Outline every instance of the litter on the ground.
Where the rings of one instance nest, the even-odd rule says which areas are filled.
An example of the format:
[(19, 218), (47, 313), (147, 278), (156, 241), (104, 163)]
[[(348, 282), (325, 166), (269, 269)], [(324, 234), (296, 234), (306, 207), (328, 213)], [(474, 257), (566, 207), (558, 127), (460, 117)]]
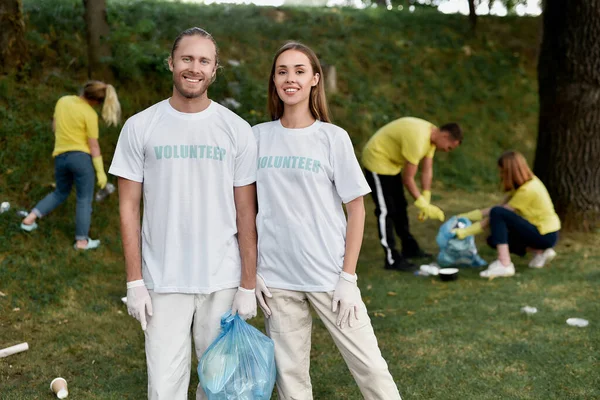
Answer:
[(439, 267), (436, 263), (432, 263), (430, 264), (425, 264), (420, 266), (418, 270), (414, 272), (414, 275), (419, 276), (437, 276), (439, 273)]
[(122, 297), (121, 300), (126, 306), (127, 304), (127, 297)]
[(25, 210), (19, 210), (16, 212), (17, 216), (24, 218), (28, 216), (29, 214), (30, 213)]
[(581, 327), (585, 327), (589, 325), (589, 321), (581, 318), (570, 318), (566, 320), (566, 323), (571, 326)]
[(8, 202), (2, 202), (0, 206), (0, 213), (3, 213), (9, 210), (10, 208), (10, 203)]
[(0, 358), (8, 357), (9, 356), (18, 353), (26, 351), (29, 349), (28, 343), (26, 342), (25, 342), (3, 349), (0, 350)]
[(0, 291), (0, 297), (6, 297), (6, 294)]
[(68, 391), (67, 382), (64, 378), (60, 377), (55, 378), (51, 381), (50, 386), (51, 391), (55, 394), (57, 398), (62, 399), (64, 399), (68, 397)]
[(538, 311), (536, 307), (526, 306), (525, 306), (521, 308), (521, 312), (529, 315), (537, 313), (537, 311)]

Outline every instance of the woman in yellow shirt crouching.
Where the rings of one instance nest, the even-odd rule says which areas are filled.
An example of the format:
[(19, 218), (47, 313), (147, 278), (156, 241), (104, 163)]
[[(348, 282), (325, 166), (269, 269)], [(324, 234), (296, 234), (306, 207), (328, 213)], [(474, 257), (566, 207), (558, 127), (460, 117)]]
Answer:
[(120, 117), (121, 109), (114, 86), (98, 81), (89, 81), (84, 86), (80, 96), (70, 95), (61, 97), (56, 104), (52, 126), (55, 134), (55, 145), (53, 153), (55, 168), (56, 190), (42, 199), (21, 223), (21, 229), (30, 232), (37, 228), (36, 219), (48, 214), (66, 200), (74, 183), (76, 188), (77, 201), (76, 208), (75, 248), (86, 250), (97, 248), (100, 244), (100, 240), (91, 239), (88, 235), (91, 222), (92, 204), (94, 188), (94, 176), (96, 176), (98, 187), (105, 188), (107, 181), (98, 140), (98, 116), (93, 107), (102, 104), (102, 118), (109, 125), (116, 125)]
[(507, 151), (498, 160), (503, 189), (509, 194), (504, 204), (481, 210), (476, 210), (460, 215), (468, 218), (473, 221), (479, 221), (468, 227), (455, 230), (456, 236), (461, 239), (482, 232), (485, 227), (490, 226), (491, 233), (487, 241), (490, 246), (497, 249), (498, 259), (489, 265), (487, 269), (481, 272), (480, 276), (488, 278), (501, 276), (505, 277), (515, 275), (514, 265), (511, 261), (510, 252), (524, 257), (528, 249), (535, 254), (528, 266), (532, 268), (541, 268), (557, 255), (553, 249), (556, 244), (561, 224), (547, 190), (543, 183), (532, 173), (523, 155), (515, 151)]

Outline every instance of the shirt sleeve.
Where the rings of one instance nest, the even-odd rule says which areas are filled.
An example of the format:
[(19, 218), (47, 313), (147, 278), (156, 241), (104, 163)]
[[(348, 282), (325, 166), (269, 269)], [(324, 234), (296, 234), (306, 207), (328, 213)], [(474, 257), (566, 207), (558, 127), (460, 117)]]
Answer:
[(111, 165), (109, 171), (110, 174), (130, 180), (138, 182), (143, 182), (144, 178), (143, 170), (144, 166), (144, 156), (143, 137), (141, 132), (137, 132), (135, 128), (135, 124), (129, 119), (124, 125), (120, 134)]
[(234, 186), (236, 187), (245, 186), (256, 182), (257, 156), (257, 146), (255, 136), (255, 134), (249, 124), (244, 124), (240, 129), (238, 137), (238, 149), (235, 160), (234, 181)]
[(436, 150), (436, 146), (435, 145), (431, 145), (429, 150), (428, 151), (426, 155), (426, 158), (433, 158)]
[(508, 205), (516, 210), (522, 212), (525, 210), (527, 210), (531, 202), (531, 193), (525, 187), (521, 187), (515, 191), (513, 195), (508, 202)]
[(347, 132), (343, 131), (336, 136), (333, 145), (332, 155), (333, 175), (334, 184), (338, 194), (345, 204), (359, 197), (370, 193), (370, 189), (358, 162), (354, 150), (351, 140)]
[(93, 111), (86, 113), (85, 118), (86, 134), (88, 138), (94, 139), (98, 139), (99, 135), (98, 120), (98, 116), (95, 111), (91, 110)]

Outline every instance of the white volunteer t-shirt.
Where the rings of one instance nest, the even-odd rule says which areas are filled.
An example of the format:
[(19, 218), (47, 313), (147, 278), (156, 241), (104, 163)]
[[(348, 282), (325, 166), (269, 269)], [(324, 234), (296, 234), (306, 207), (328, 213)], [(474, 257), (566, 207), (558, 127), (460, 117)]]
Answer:
[(143, 182), (142, 263), (143, 278), (147, 287), (161, 293), (208, 293), (240, 285), (241, 263), (237, 238), (236, 212), (234, 200), (234, 187), (252, 184), (256, 179), (256, 145), (250, 125), (228, 109), (214, 102), (204, 111), (197, 113), (182, 113), (172, 108), (167, 99), (127, 119), (121, 132), (109, 173), (132, 181)]
[(302, 129), (286, 129), (279, 120), (253, 126), (258, 145), (257, 186), (259, 209), (257, 219), (259, 259), (258, 270), (268, 287), (309, 292), (321, 292), (334, 290), (343, 266), (347, 222), (342, 205), (370, 192), (369, 188), (355, 155), (351, 141), (346, 131), (332, 124), (317, 121), (309, 127)]

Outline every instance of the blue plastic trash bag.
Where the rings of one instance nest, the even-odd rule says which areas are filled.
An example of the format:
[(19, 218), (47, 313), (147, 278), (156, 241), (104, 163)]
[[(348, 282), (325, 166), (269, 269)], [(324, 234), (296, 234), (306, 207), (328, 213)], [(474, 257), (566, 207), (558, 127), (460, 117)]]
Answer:
[(436, 240), (440, 250), (437, 260), (439, 266), (443, 267), (456, 266), (462, 266), (479, 267), (487, 265), (487, 262), (478, 255), (477, 249), (475, 243), (474, 236), (469, 236), (462, 240), (459, 239), (451, 232), (453, 229), (467, 227), (473, 223), (467, 218), (453, 216), (440, 227)]
[(274, 345), (273, 341), (238, 316), (227, 312), (221, 319), (221, 333), (203, 354), (199, 362), (198, 371), (200, 382), (209, 400), (270, 400), (276, 378), (276, 370), (274, 356)]

